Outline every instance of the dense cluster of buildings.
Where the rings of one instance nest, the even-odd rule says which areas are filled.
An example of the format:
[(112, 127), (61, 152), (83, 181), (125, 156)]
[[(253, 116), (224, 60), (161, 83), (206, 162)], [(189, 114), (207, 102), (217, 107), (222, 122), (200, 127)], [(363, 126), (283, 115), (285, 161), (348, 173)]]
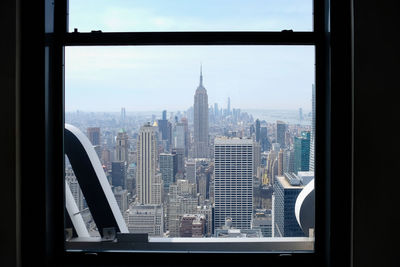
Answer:
[[(151, 236), (166, 237), (282, 237), (305, 236), (295, 218), (294, 207), (297, 196), (308, 182), (314, 178), (314, 146), (315, 134), (314, 129), (315, 99), (313, 90), (312, 126), (297, 124), (289, 124), (279, 120), (273, 123), (253, 119), (251, 115), (238, 109), (231, 109), (230, 98), (226, 109), (220, 109), (217, 103), (209, 107), (207, 91), (203, 83), (203, 76), (201, 70), (199, 85), (195, 92), (193, 106), (187, 111), (169, 115), (164, 110), (160, 119), (128, 116), (123, 107), (119, 121), (110, 118), (105, 125), (95, 127), (86, 127), (93, 122), (71, 117), (69, 122), (85, 130), (101, 162), (123, 216), (131, 233), (146, 233)], [(72, 192), (79, 209), (83, 211), (88, 209), (71, 167), (67, 161), (66, 168), (66, 180)], [(95, 230), (95, 225), (88, 215), (87, 223)], [(303, 119), (302, 109), (299, 120)]]

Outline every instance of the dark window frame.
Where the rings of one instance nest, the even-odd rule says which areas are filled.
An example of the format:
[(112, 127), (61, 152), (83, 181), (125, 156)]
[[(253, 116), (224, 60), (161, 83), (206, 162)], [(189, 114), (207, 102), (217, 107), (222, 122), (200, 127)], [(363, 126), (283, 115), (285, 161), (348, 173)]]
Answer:
[[(289, 257), (271, 254), (251, 255), (255, 262), (259, 259), (275, 264), (315, 265), (325, 263), (350, 264), (351, 218), (351, 188), (352, 105), (351, 76), (352, 65), (351, 38), (351, 3), (344, 4), (315, 1), (315, 11), (313, 40), (319, 42), (316, 46), (316, 86), (324, 85), (325, 90), (317, 93), (317, 112), (316, 157), (325, 168), (316, 167), (316, 176), (326, 176), (326, 180), (318, 182), (316, 193), (316, 225), (324, 225), (323, 229), (318, 228), (315, 254), (294, 254)], [(64, 210), (60, 209), (65, 197), (59, 192), (65, 188), (62, 179), (53, 179), (64, 172), (63, 151), (63, 46), (74, 39), (66, 31), (67, 0), (55, 2), (46, 0), (43, 5), (24, 4), (21, 9), (23, 15), (35, 10), (44, 18), (39, 22), (28, 25), (30, 21), (26, 19), (22, 21), (22, 36), (43, 36), (45, 48), (39, 43), (32, 46), (23, 45), (21, 49), (23, 58), (21, 74), (24, 79), (30, 78), (45, 89), (36, 96), (32, 94), (32, 100), (42, 96), (38, 105), (45, 108), (35, 114), (40, 116), (39, 121), (45, 126), (37, 135), (45, 138), (35, 146), (29, 144), (26, 137), (22, 136), (22, 145), (27, 144), (22, 149), (22, 163), (28, 161), (29, 148), (38, 147), (40, 155), (44, 155), (45, 163), (33, 160), (41, 165), (39, 175), (44, 173), (45, 179), (37, 184), (26, 182), (29, 177), (22, 171), (22, 194), (27, 193), (22, 199), (22, 216), (29, 214), (28, 210), (28, 198), (36, 194), (28, 192), (34, 188), (39, 189), (39, 201), (45, 204), (42, 208), (38, 208), (39, 219), (46, 227), (38, 232), (43, 234), (41, 245), (29, 251), (39, 251), (44, 257), (43, 261), (50, 263), (59, 262), (57, 258), (74, 266), (77, 262), (120, 263), (130, 263), (139, 257), (120, 253), (106, 253), (95, 256), (91, 254), (80, 254), (72, 255), (64, 252)], [(238, 39), (220, 40), (224, 44), (230, 44), (234, 41), (250, 44), (248, 37), (258, 44), (288, 44), (297, 40), (293, 38), (297, 33), (284, 32), (276, 33), (237, 33)], [(29, 107), (35, 107), (28, 99), (21, 101), (21, 129), (26, 129), (33, 124), (29, 121)], [(216, 259), (215, 264), (228, 263), (239, 263), (243, 255), (228, 255), (229, 261), (225, 261), (225, 256), (211, 258)], [(29, 227), (23, 222), (22, 227), (23, 241), (36, 235), (28, 231)], [(186, 41), (198, 44), (196, 38), (207, 33), (190, 33)], [(329, 179), (334, 175), (351, 178), (342, 183)], [(22, 82), (22, 95), (29, 95), (28, 82)], [(180, 34), (171, 33), (172, 41), (182, 42)], [(29, 66), (36, 68), (36, 63), (43, 69), (33, 70), (40, 78), (34, 76)], [(87, 37), (102, 38), (103, 33), (91, 33)], [(186, 265), (185, 259), (193, 261), (194, 256), (188, 257), (183, 254), (182, 263)], [(22, 245), (22, 254), (29, 254), (27, 245)], [(31, 34), (34, 25), (41, 25), (47, 30), (35, 29)], [(205, 38), (202, 44), (215, 44)], [(151, 35), (145, 37), (143, 42), (150, 42)], [(197, 263), (210, 264), (209, 259)], [(159, 264), (165, 264), (164, 257), (157, 257), (162, 260)], [(217, 33), (228, 36), (232, 33)], [(34, 54), (41, 47), (42, 52)], [(34, 58), (34, 62), (29, 62), (28, 59)], [(328, 28), (328, 19), (332, 28)], [(77, 44), (86, 40), (82, 38)], [(146, 257), (154, 258), (148, 253)], [(28, 241), (24, 244), (33, 244)]]

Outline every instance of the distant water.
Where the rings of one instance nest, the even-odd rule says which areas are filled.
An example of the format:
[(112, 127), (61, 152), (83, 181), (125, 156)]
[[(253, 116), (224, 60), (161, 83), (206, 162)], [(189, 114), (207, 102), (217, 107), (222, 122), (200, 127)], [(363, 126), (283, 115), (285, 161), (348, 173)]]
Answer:
[(299, 115), (299, 111), (297, 110), (265, 110), (249, 109), (245, 109), (247, 110), (242, 110), (242, 111), (252, 115), (254, 119), (264, 120), (268, 123), (272, 123), (278, 121), (276, 120), (280, 120), (290, 124), (312, 125), (311, 124), (311, 112), (307, 111), (303, 111), (303, 120), (300, 121)]

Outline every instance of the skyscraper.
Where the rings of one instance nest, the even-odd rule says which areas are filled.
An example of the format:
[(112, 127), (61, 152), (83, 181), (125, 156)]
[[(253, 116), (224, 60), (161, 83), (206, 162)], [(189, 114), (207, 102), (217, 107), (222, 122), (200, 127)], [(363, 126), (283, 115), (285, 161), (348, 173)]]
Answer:
[(262, 126), (264, 127), (260, 127), (260, 140), (262, 151), (268, 151), (270, 148), (270, 144), (268, 138), (268, 130), (266, 126)]
[(155, 182), (156, 177), (157, 159), (157, 151), (155, 131), (154, 127), (153, 127), (148, 123), (141, 127), (138, 137), (137, 146), (137, 188), (137, 199), (140, 204), (158, 204), (156, 203), (152, 203), (152, 199), (154, 199), (152, 190), (152, 186)]
[(310, 132), (308, 131), (303, 131), (300, 137), (294, 137), (294, 164), (295, 172), (302, 171), (309, 171), (310, 162), (309, 164), (310, 156)]
[(120, 124), (121, 128), (125, 129), (126, 117), (126, 110), (123, 106), (121, 109), (120, 122)]
[(161, 153), (159, 156), (160, 171), (162, 175), (162, 178), (164, 186), (164, 190), (168, 191), (169, 190), (169, 186), (174, 182), (174, 172), (173, 155), (171, 154)]
[(123, 190), (124, 189), (126, 188), (126, 170), (125, 163), (120, 161), (116, 162), (112, 162), (112, 174), (111, 172), (112, 180), (112, 185), (115, 187), (121, 186)]
[(122, 129), (118, 132), (116, 140), (116, 161), (117, 161), (128, 163), (129, 161), (129, 156), (128, 158), (129, 152), (129, 138), (127, 133)]
[(285, 148), (286, 146), (285, 138), (285, 134), (287, 130), (287, 125), (285, 122), (281, 121), (277, 121), (276, 124), (276, 142), (279, 143), (281, 148)]
[(312, 85), (312, 120), (310, 138), (310, 162), (309, 171), (314, 171), (314, 156), (315, 150), (314, 152), (315, 146), (315, 126), (316, 110), (315, 85)]
[(190, 182), (188, 183), (196, 184), (196, 162), (193, 160), (186, 162), (186, 179)]
[(165, 109), (162, 113), (162, 119), (157, 122), (159, 130), (159, 131), (161, 134), (161, 140), (165, 141), (166, 145), (165, 149), (168, 150), (169, 150), (171, 144), (172, 138), (172, 124), (168, 121), (166, 117), (167, 116), (167, 112)]
[(185, 152), (185, 157), (188, 157), (188, 153), (190, 148), (190, 136), (188, 124), (188, 121), (186, 117), (182, 117), (184, 118), (181, 118), (181, 122), (184, 126), (184, 137), (185, 149), (184, 154)]
[(215, 147), (214, 186), (215, 209), (214, 214), (214, 229), (220, 228), (224, 225), (227, 218), (231, 218), (233, 227), (240, 229), (250, 229), (253, 209), (253, 188), (252, 184), (253, 164), (253, 140), (249, 139), (229, 138), (216, 138), (214, 144)]
[(301, 182), (301, 181), (295, 174), (286, 172), (284, 176), (278, 176), (274, 185), (275, 198), (274, 203), (274, 226), (275, 237), (294, 237), (305, 236), (297, 221), (295, 214), (295, 204), (297, 197), (304, 187)]
[(258, 118), (256, 121), (255, 131), (256, 137), (256, 142), (260, 142), (260, 121)]
[(203, 82), (202, 69), (200, 69), (200, 83), (195, 93), (194, 98), (194, 156), (197, 158), (205, 158), (209, 157), (209, 145), (208, 138), (209, 132), (208, 111), (208, 97), (207, 92), (204, 86), (203, 87)]
[(174, 125), (172, 141), (173, 145), (173, 149), (174, 148), (184, 149), (182, 150), (185, 151), (185, 124), (181, 122), (182, 123), (177, 123)]

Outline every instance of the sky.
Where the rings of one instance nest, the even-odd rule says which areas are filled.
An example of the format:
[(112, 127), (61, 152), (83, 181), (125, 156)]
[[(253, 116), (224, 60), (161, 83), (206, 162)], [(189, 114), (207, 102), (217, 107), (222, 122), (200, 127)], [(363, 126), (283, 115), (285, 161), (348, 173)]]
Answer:
[[(217, 104), (225, 108), (229, 96), (232, 108), (251, 109), (311, 109), (311, 89), (314, 82), (314, 46), (125, 46), (97, 47), (66, 47), (65, 68), (66, 89), (65, 94), (67, 111), (81, 110), (86, 111), (119, 111), (123, 106), (128, 111), (186, 110), (192, 105), (195, 91), (199, 83), (200, 63), (203, 67), (204, 85), (208, 93), (209, 105)], [(111, 31), (183, 31), (276, 30), (289, 29), (307, 31), (312, 30), (311, 1), (299, 0), (281, 0), (277, 1), (259, 0), (143, 0), (139, 1), (95, 0), (70, 0), (69, 21), (70, 32), (75, 28), (82, 32), (94, 30)]]

